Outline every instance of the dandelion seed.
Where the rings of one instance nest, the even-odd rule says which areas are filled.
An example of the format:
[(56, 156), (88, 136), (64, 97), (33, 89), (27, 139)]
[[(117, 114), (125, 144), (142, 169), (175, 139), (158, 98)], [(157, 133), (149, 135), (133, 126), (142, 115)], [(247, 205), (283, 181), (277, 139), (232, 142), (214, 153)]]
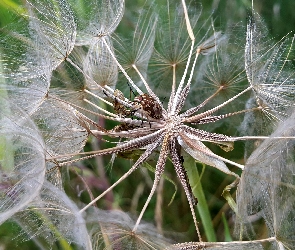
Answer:
[(77, 5), (73, 6), (73, 8), (76, 12), (77, 22), (77, 38), (76, 45), (79, 46), (86, 45), (90, 45), (96, 42), (100, 37), (107, 36), (111, 35), (115, 30), (120, 22), (124, 12), (124, 0), (107, 0), (105, 1), (93, 1), (77, 8)]
[(295, 94), (294, 91), (294, 75), (291, 70), (293, 67), (290, 58), (294, 48), (294, 37), (292, 38), (285, 37), (279, 42), (275, 44), (268, 43), (264, 26), (261, 20), (256, 13), (250, 20), (249, 24), (247, 26), (247, 38), (245, 50), (245, 67), (248, 80), (254, 91), (257, 99), (257, 105), (261, 106), (268, 117), (279, 120), (286, 116), (286, 113), (290, 107), (292, 107)]
[[(176, 10), (172, 10), (176, 7), (168, 0), (166, 8), (160, 9), (159, 18), (155, 40), (155, 50), (151, 58), (151, 67), (149, 67), (149, 75), (155, 89), (160, 96), (168, 97), (166, 88), (171, 88), (171, 83), (173, 83), (172, 91), (175, 91), (176, 83), (179, 83), (184, 70), (189, 53), (191, 42), (187, 33), (186, 26), (186, 22), (179, 2)], [(190, 11), (190, 22), (192, 27), (197, 34), (200, 32), (200, 26), (197, 26), (199, 18), (201, 14), (201, 6), (188, 8)]]
[(87, 224), (91, 226), (90, 233), (92, 240), (92, 245), (94, 249), (120, 249), (118, 248), (127, 249), (169, 249), (171, 243), (157, 232), (153, 225), (145, 223), (141, 224), (136, 232), (131, 231), (134, 225), (134, 221), (130, 218), (128, 214), (120, 211), (105, 211), (97, 209), (91, 209), (87, 216)]
[(76, 153), (80, 152), (85, 145), (87, 139), (89, 134), (87, 130), (87, 123), (80, 121), (79, 114), (76, 110), (61, 101), (54, 99), (48, 98), (37, 110), (32, 116), (32, 117), (38, 125), (43, 138), (45, 142), (45, 146), (48, 156), (61, 155), (65, 155), (69, 153)]
[(39, 193), (45, 176), (45, 161), (44, 142), (32, 120), (23, 111), (9, 103), (6, 99), (0, 98), (1, 105), (0, 110), (0, 145), (1, 150), (0, 159), (0, 172), (1, 184), (0, 207), (0, 223), (2, 223), (13, 216), (16, 213), (27, 206)]
[(76, 26), (73, 14), (66, 0), (61, 0), (54, 2), (46, 1), (46, 3), (38, 0), (31, 0), (26, 2), (29, 15), (29, 25), (33, 40), (37, 42), (35, 46), (36, 46), (39, 53), (37, 56), (38, 61), (49, 63), (49, 69), (56, 69), (59, 64), (70, 54), (74, 46), (76, 37)]
[[(86, 86), (92, 93), (101, 94), (101, 88), (107, 86), (113, 88), (116, 84), (118, 76), (118, 70), (115, 62), (112, 58), (104, 44), (102, 40), (98, 40), (97, 42), (91, 45), (85, 59), (83, 63), (84, 63), (83, 67), (84, 71), (93, 81), (86, 80)], [(109, 44), (111, 47), (110, 40), (106, 39)], [(97, 85), (101, 86), (99, 88)]]
[(15, 23), (13, 28), (9, 27), (2, 28), (0, 39), (1, 58), (0, 56), (1, 70), (0, 74), (1, 80), (1, 88), (5, 88), (11, 98), (20, 106), (30, 113), (33, 113), (37, 107), (41, 104), (48, 92), (52, 71), (60, 65), (71, 52), (74, 46), (76, 34), (76, 27), (72, 13), (66, 1), (62, 0), (54, 3), (48, 1), (45, 3), (38, 0), (34, 1), (27, 1), (27, 14), (19, 17), (19, 22)]
[[(147, 74), (147, 70), (149, 61), (153, 51), (153, 47), (154, 43), (158, 17), (151, 6), (147, 7), (147, 11), (144, 7), (140, 14), (132, 37), (123, 37), (115, 34), (112, 37), (114, 44), (116, 55), (119, 62), (136, 84), (137, 87), (141, 87), (144, 83), (146, 85), (145, 81)], [(127, 50), (130, 53), (126, 53)], [(123, 81), (125, 82), (125, 78)]]
[(89, 236), (87, 231), (85, 222), (81, 215), (78, 213), (78, 209), (74, 203), (69, 199), (65, 193), (58, 189), (53, 185), (47, 182), (45, 182), (42, 187), (41, 194), (29, 203), (26, 208), (16, 214), (15, 219), (21, 226), (23, 231), (16, 238), (16, 240), (24, 240), (33, 238), (37, 239), (40, 238), (45, 240), (44, 248), (50, 248), (58, 241), (63, 242), (63, 244), (68, 246), (73, 243), (84, 249), (92, 249)]
[(237, 199), (238, 203), (238, 223), (241, 223), (239, 228), (241, 233), (247, 236), (247, 229), (246, 227), (251, 215), (260, 214), (263, 218), (268, 228), (270, 237), (274, 238), (273, 246), (279, 247), (280, 244), (288, 249), (294, 246), (294, 200), (293, 193), (295, 188), (293, 174), (294, 176), (294, 139), (284, 139), (280, 140), (271, 138), (276, 136), (289, 137), (294, 137), (294, 112), (290, 117), (280, 124), (274, 133), (257, 148), (249, 158), (245, 165), (245, 170), (242, 175)]

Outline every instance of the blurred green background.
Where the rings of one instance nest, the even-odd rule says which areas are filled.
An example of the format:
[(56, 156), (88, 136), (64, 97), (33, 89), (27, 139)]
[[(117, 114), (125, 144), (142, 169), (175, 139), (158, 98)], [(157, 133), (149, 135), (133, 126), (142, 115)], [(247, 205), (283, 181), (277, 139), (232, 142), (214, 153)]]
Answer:
[[(272, 35), (280, 37), (293, 30), (295, 26), (295, 16), (294, 12), (295, 8), (295, 1), (291, 0), (254, 0), (254, 7), (255, 11), (262, 15), (268, 26)], [(241, 22), (245, 23), (248, 14), (251, 8), (251, 0), (233, 0), (229, 1), (225, 0), (193, 0), (192, 3), (197, 2), (202, 4), (205, 13), (214, 12), (214, 16), (219, 20), (221, 24), (229, 21), (230, 18), (234, 22)], [(22, 10), (21, 4), (25, 2), (25, 0), (0, 0), (0, 27), (12, 22), (13, 18), (12, 13), (16, 13)], [(145, 0), (126, 0), (126, 9), (137, 9), (144, 4)], [(166, 2), (166, 0), (159, 0), (156, 2)], [(76, 0), (71, 1), (75, 3)]]

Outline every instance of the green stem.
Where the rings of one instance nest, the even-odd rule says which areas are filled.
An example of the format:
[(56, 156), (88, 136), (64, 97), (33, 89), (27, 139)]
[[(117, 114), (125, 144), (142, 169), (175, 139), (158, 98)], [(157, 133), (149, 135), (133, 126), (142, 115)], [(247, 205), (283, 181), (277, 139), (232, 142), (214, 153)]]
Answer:
[[(184, 160), (184, 166), (187, 172), (189, 183), (191, 186), (192, 191), (194, 195), (198, 200), (197, 209), (201, 219), (202, 224), (204, 228), (206, 237), (208, 241), (212, 242), (216, 242), (216, 235), (213, 226), (208, 206), (205, 197), (202, 186), (200, 180), (201, 179), (198, 171), (196, 165), (195, 159), (190, 156), (186, 152), (182, 151), (182, 153)], [(202, 166), (205, 167), (205, 165)]]
[[(56, 242), (59, 242), (61, 250), (73, 250), (73, 249), (66, 239), (63, 236), (61, 232), (60, 233), (57, 227), (52, 223), (51, 219), (46, 216), (47, 215), (43, 213), (39, 211), (38, 212), (38, 208), (28, 208), (27, 211), (35, 214), (42, 222), (45, 226), (43, 227), (48, 227), (48, 230), (49, 228), (56, 239), (57, 239)], [(44, 229), (45, 231), (45, 228)]]
[(225, 242), (229, 242), (233, 241), (233, 240), (231, 236), (229, 226), (228, 224), (225, 216), (223, 212), (222, 215), (222, 220), (224, 227), (224, 232)]
[[(9, 139), (10, 135), (3, 134), (0, 127), (0, 129), (0, 169), (6, 173), (12, 172), (14, 168), (14, 148), (11, 139)], [(5, 79), (4, 77), (0, 77), (0, 122), (6, 115), (6, 117), (10, 117), (11, 113), (8, 103), (9, 97), (6, 88), (5, 89), (6, 85)], [(0, 52), (0, 76), (4, 74), (4, 70), (3, 68), (1, 54), (1, 49)], [(1, 127), (5, 126), (5, 124), (1, 124), (0, 126)]]

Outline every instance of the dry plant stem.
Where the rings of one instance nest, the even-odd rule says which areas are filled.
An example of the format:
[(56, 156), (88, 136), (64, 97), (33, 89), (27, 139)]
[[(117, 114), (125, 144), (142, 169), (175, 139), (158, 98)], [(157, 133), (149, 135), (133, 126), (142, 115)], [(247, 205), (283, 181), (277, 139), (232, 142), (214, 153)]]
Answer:
[[(110, 106), (113, 106), (113, 104), (107, 101), (103, 98), (95, 94), (90, 91), (89, 92), (86, 88), (84, 91), (85, 92), (100, 100), (104, 102)], [(113, 113), (112, 115), (114, 115)]]
[[(57, 96), (51, 96), (50, 94), (50, 98), (54, 99), (58, 101), (60, 101), (73, 107), (77, 109), (77, 110), (81, 110), (93, 115), (109, 120), (111, 120), (121, 122), (126, 122), (126, 119), (130, 120), (130, 118), (121, 118), (115, 115), (116, 116), (115, 118), (113, 113), (111, 117), (98, 113), (97, 113), (91, 110), (89, 110), (73, 103), (71, 103), (69, 102), (56, 97)], [(97, 123), (93, 121), (89, 118), (84, 115), (82, 115), (80, 112), (79, 116), (83, 116), (83, 118), (90, 122), (92, 124), (96, 126)]]
[(293, 136), (284, 136), (282, 137), (278, 136), (280, 137), (273, 136), (275, 137), (269, 136), (244, 136), (240, 137), (232, 137), (232, 141), (245, 140), (253, 139), (251, 140), (259, 139), (263, 140), (268, 139), (295, 139), (295, 137)]
[(104, 85), (104, 88), (108, 90), (110, 93), (114, 93), (114, 89), (113, 89), (107, 85)]
[(152, 96), (158, 103), (161, 107), (163, 112), (165, 113), (163, 114), (166, 115), (168, 114), (165, 114), (166, 112), (166, 110), (164, 109), (162, 104), (158, 97), (152, 90), (149, 86), (144, 78), (138, 69), (136, 65), (133, 64), (132, 66), (140, 77), (144, 84), (150, 96)]
[[(74, 171), (78, 177), (83, 183), (90, 197), (90, 200), (94, 200), (94, 198), (93, 194), (90, 189), (87, 183), (84, 179), (77, 171), (74, 167), (73, 169)], [(93, 205), (96, 206), (96, 204)]]
[(163, 221), (162, 209), (163, 207), (163, 200), (164, 182), (164, 178), (161, 178), (161, 179), (157, 188), (157, 196), (155, 212), (155, 219), (157, 230), (162, 236), (163, 234), (163, 225), (162, 227)]
[(209, 116), (201, 119), (196, 122), (195, 124), (201, 124), (210, 123), (232, 116), (248, 112), (251, 112), (257, 110), (261, 110), (261, 108), (260, 107), (256, 107), (258, 108), (254, 108), (245, 110), (236, 111), (238, 112), (228, 113), (223, 115), (213, 116)]
[[(89, 81), (93, 83), (102, 91), (113, 98), (114, 98), (113, 94), (113, 90), (111, 89), (107, 86), (105, 86), (105, 88), (102, 87), (98, 84), (89, 76), (77, 65), (70, 59), (68, 58), (65, 59), (89, 80)], [(89, 91), (86, 88), (84, 91), (89, 94), (97, 98), (102, 101), (111, 106), (113, 106), (113, 104)], [(109, 114), (109, 115), (114, 116), (114, 114), (111, 114), (107, 111), (97, 106), (86, 99), (82, 99), (86, 102), (87, 102), (93, 106), (95, 106), (97, 109)], [(118, 99), (117, 101), (123, 104), (128, 107), (131, 107), (131, 105), (132, 104), (128, 103), (128, 100), (124, 100)], [(108, 49), (112, 55), (113, 56), (114, 56), (111, 50), (107, 44), (106, 42), (106, 44)], [(137, 113), (133, 114), (138, 116), (138, 114)], [(125, 71), (126, 75), (128, 74)]]
[(92, 106), (97, 109), (100, 110), (106, 114), (111, 116), (114, 117), (118, 117), (118, 115), (112, 113), (107, 111), (104, 109), (95, 104), (90, 101), (86, 99), (83, 99), (83, 101), (84, 101)]
[(143, 176), (145, 180), (145, 183), (148, 187), (149, 188), (151, 189), (153, 184), (153, 181), (150, 175), (149, 174), (150, 171), (146, 168), (142, 168), (141, 171)]
[[(114, 90), (110, 89), (107, 85), (105, 88), (102, 87), (98, 84), (89, 76), (78, 66), (70, 59), (68, 58), (65, 59), (81, 73), (91, 82), (93, 83), (102, 91), (113, 98), (114, 98), (113, 91)], [(98, 96), (85, 89), (85, 92), (97, 98), (102, 101), (111, 106), (113, 106), (113, 104)], [(91, 102), (86, 99), (83, 100), (100, 110), (112, 116), (114, 116), (114, 114), (111, 114), (107, 111), (97, 106)], [(125, 100), (117, 99), (117, 101), (126, 106), (130, 108), (131, 107), (132, 107), (130, 103), (128, 103), (128, 100)], [(112, 56), (114, 57), (114, 55), (108, 45), (103, 38), (102, 38)], [(141, 115), (141, 116), (136, 112), (133, 114), (137, 116), (137, 117), (141, 117), (146, 118)], [(132, 81), (125, 71), (124, 71), (125, 76), (126, 76)], [(136, 90), (139, 88), (135, 87), (132, 85)], [(130, 84), (135, 84), (132, 82), (130, 82)], [(118, 63), (118, 62), (115, 57), (116, 62)], [(137, 92), (140, 93), (142, 93), (142, 91)], [(121, 64), (120, 67), (122, 67)]]
[[(120, 182), (126, 178), (139, 167), (139, 165), (143, 162), (148, 158), (155, 148), (159, 146), (160, 140), (158, 139), (155, 143), (151, 144), (146, 150), (139, 158), (129, 171), (124, 174), (121, 178), (112, 185), (105, 191), (88, 204), (82, 209), (80, 211), (81, 214), (84, 211), (101, 198), (107, 193), (120, 183)], [(162, 139), (161, 137), (160, 139)]]
[[(92, 83), (96, 85), (101, 91), (110, 92), (108, 91), (98, 84), (88, 75), (77, 65), (69, 58), (67, 57), (65, 60), (67, 61), (74, 67), (84, 76)], [(102, 99), (101, 99), (102, 101), (107, 102), (106, 100)], [(113, 93), (109, 93), (107, 94), (111, 94)]]
[(143, 93), (135, 84), (132, 80), (128, 75), (124, 69), (120, 64), (116, 58), (113, 52), (103, 37), (102, 40), (103, 41), (105, 45), (112, 57), (115, 61), (117, 65), (120, 69), (128, 81), (131, 85), (137, 92), (138, 94), (142, 95)]
[(173, 97), (173, 104), (171, 110), (168, 110), (172, 113), (170, 114), (173, 115), (176, 113), (176, 109), (179, 102), (180, 96), (185, 79), (185, 78), (187, 74), (188, 69), (190, 62), (194, 47), (194, 41), (192, 41), (192, 43), (190, 51), (186, 65), (185, 70), (183, 74), (182, 78), (178, 87), (176, 93)]
[(139, 202), (140, 197), (142, 197), (145, 187), (145, 183), (143, 181), (138, 184), (134, 194), (132, 197), (130, 208), (130, 212), (133, 214), (136, 214), (138, 205), (138, 200)]
[(187, 249), (189, 246), (189, 249), (204, 249), (210, 247), (223, 247), (221, 246), (227, 247), (230, 245), (235, 245), (233, 244), (240, 245), (247, 245), (253, 243), (253, 244), (258, 243), (277, 242), (279, 241), (274, 237), (270, 237), (265, 239), (249, 241), (240, 241), (222, 242), (199, 242), (181, 243), (173, 245), (173, 249), (177, 249), (181, 250), (182, 249)]
[[(164, 130), (165, 129), (161, 129), (151, 134), (142, 137), (136, 138), (122, 145), (118, 145), (117, 147), (113, 148), (109, 148), (96, 151), (85, 152), (73, 154), (69, 154), (52, 158), (48, 158), (45, 160), (55, 160), (59, 158), (64, 158), (62, 157), (66, 156), (89, 155), (84, 157), (72, 160), (59, 163), (59, 166), (63, 166), (72, 163), (82, 160), (88, 159), (97, 156), (111, 154), (124, 151), (125, 150), (131, 150), (135, 148), (138, 148), (138, 146), (143, 147), (150, 144), (154, 145), (155, 143), (154, 139), (162, 139), (161, 133), (162, 134)], [(133, 145), (136, 141), (137, 145)]]
[[(217, 159), (231, 164), (232, 165), (236, 166), (243, 170), (244, 169), (244, 165), (239, 164), (235, 162), (229, 160), (213, 153), (214, 152), (209, 152), (200, 147), (196, 145), (195, 146), (191, 145), (193, 147), (197, 149), (198, 151)], [(181, 136), (188, 142), (191, 144), (195, 143), (186, 135), (182, 134)], [(238, 177), (238, 175), (230, 171), (224, 172), (227, 174), (234, 175), (232, 176)], [(193, 136), (191, 137), (197, 140), (200, 138), (194, 138)], [(219, 169), (222, 171), (224, 170)], [(181, 140), (183, 140), (182, 139), (178, 139)]]
[[(107, 177), (106, 179), (106, 175), (103, 162), (102, 157), (98, 156), (99, 157), (95, 157), (96, 167), (97, 165), (97, 171), (100, 177), (101, 178), (105, 180), (106, 180), (107, 185), (109, 186), (109, 183)], [(100, 141), (98, 140), (93, 140), (91, 143), (92, 146), (95, 150), (96, 151), (100, 150)], [(95, 198), (91, 199), (94, 200), (94, 199)]]
[(174, 96), (175, 95), (176, 83), (176, 65), (174, 64), (172, 65), (173, 71), (173, 79), (171, 93), (169, 100), (168, 106), (168, 110), (171, 110)]
[(186, 111), (179, 116), (181, 117), (186, 117), (190, 116), (199, 110), (203, 107), (220, 92), (223, 88), (223, 86), (220, 86), (218, 90), (204, 101), (196, 107), (194, 107)]
[(228, 204), (237, 216), (238, 214), (237, 207), (236, 202), (235, 202), (230, 194), (230, 190), (233, 188), (237, 187), (239, 183), (240, 179), (238, 176), (235, 181), (225, 187), (222, 193), (222, 196), (226, 199)]
[(171, 151), (172, 155), (171, 159), (173, 163), (175, 170), (180, 181), (184, 189), (187, 199), (189, 203), (190, 208), (193, 218), (195, 226), (198, 236), (200, 242), (202, 242), (201, 234), (199, 229), (198, 224), (195, 213), (194, 208), (193, 200), (195, 199), (193, 196), (193, 195), (188, 184), (185, 180), (187, 179), (186, 176), (186, 170), (185, 170), (182, 162), (180, 162), (179, 157), (176, 157), (180, 155), (179, 150), (179, 144), (176, 144), (174, 140), (171, 144)]
[(182, 0), (182, 4), (184, 11), (185, 18), (187, 30), (191, 40), (194, 41), (195, 41), (195, 39), (192, 28), (190, 22), (188, 15), (187, 8), (185, 1), (186, 0)]
[(153, 186), (149, 195), (149, 196), (146, 201), (144, 207), (143, 207), (139, 216), (132, 231), (135, 232), (138, 226), (147, 207), (150, 202), (152, 197), (156, 190), (158, 184), (162, 175), (163, 174), (167, 156), (169, 151), (169, 134), (166, 134), (163, 140), (161, 149), (160, 153), (159, 158), (156, 165), (154, 181)]
[(192, 42), (190, 51), (185, 69), (185, 70), (180, 83), (178, 87), (177, 91), (174, 97), (176, 101), (175, 101), (173, 106), (172, 107), (172, 114), (175, 114), (175, 111), (179, 102), (180, 94), (182, 90), (183, 86), (187, 73), (188, 69), (191, 59), (193, 52), (194, 47), (195, 39), (193, 32), (188, 15), (187, 9), (186, 5), (185, 0), (182, 0), (182, 4), (185, 17), (186, 25), (187, 30), (189, 35)]
[(195, 67), (196, 63), (197, 60), (200, 54), (200, 50), (198, 48), (196, 54), (194, 61), (193, 62), (193, 63), (190, 74), (188, 81), (186, 86), (189, 87), (191, 83), (194, 72)]
[(185, 100), (186, 100), (188, 93), (189, 95), (190, 85), (191, 81), (193, 76), (194, 70), (197, 60), (198, 56), (199, 56), (199, 52), (197, 52), (194, 60), (193, 63), (190, 75), (186, 86), (182, 91), (180, 95), (180, 100), (178, 104), (177, 102), (177, 107), (175, 112), (178, 113), (179, 113), (182, 108), (183, 108)]
[[(150, 140), (154, 139), (164, 131), (164, 129), (161, 129), (157, 131), (151, 130), (152, 133), (143, 133), (143, 137), (133, 136), (127, 137), (128, 138), (133, 138), (133, 140), (128, 142), (123, 145), (120, 145), (114, 148), (109, 148), (101, 150), (95, 151), (84, 152), (68, 154), (51, 157), (46, 158), (46, 160), (51, 161), (53, 161), (57, 159), (72, 156), (84, 155), (88, 155), (90, 156), (79, 158), (81, 159), (79, 160), (89, 159), (90, 157), (94, 157), (100, 155), (104, 155), (114, 153), (125, 150), (131, 150), (138, 147), (132, 145), (134, 141), (135, 142), (139, 143), (139, 145), (144, 146), (150, 142), (152, 142)], [(103, 130), (99, 131), (91, 130), (89, 131), (95, 135), (112, 135), (111, 131), (107, 131)], [(60, 162), (58, 166), (62, 166), (78, 161), (79, 159), (74, 159), (76, 160), (72, 160), (64, 162)], [(128, 131), (122, 131), (121, 135), (126, 137), (128, 135), (126, 134), (131, 134), (132, 136), (132, 132)], [(135, 122), (129, 124), (143, 125), (142, 121), (139, 121), (131, 120)], [(86, 121), (91, 122), (91, 124), (99, 126), (99, 125), (89, 119)], [(146, 127), (141, 130), (146, 131), (150, 132)], [(119, 131), (118, 133), (117, 133), (113, 136), (120, 135)], [(81, 114), (78, 114), (83, 117), (85, 117)], [(138, 133), (138, 130), (133, 133)], [(147, 142), (146, 139), (150, 139)], [(146, 144), (142, 144), (143, 141)], [(123, 123), (124, 121), (126, 119), (123, 119)], [(128, 121), (132, 119), (127, 119)]]
[[(145, 125), (144, 127), (136, 129), (137, 130), (133, 129), (132, 131), (125, 131), (117, 132), (112, 130), (104, 131), (91, 130), (91, 133), (95, 136), (101, 136), (106, 135), (112, 137), (123, 137), (127, 139), (137, 138), (139, 136), (143, 136), (149, 134), (153, 132), (153, 130), (149, 130)], [(139, 123), (129, 123), (132, 124), (136, 124), (137, 126), (141, 126), (142, 124), (147, 125), (145, 124), (149, 125), (149, 123), (137, 122)], [(150, 123), (151, 125), (153, 124), (151, 123)]]
[(95, 125), (94, 126), (101, 131), (107, 131), (97, 123), (95, 122), (91, 119), (90, 119), (81, 113), (79, 113), (75, 111), (75, 115), (79, 121), (81, 125), (84, 125), (84, 127), (89, 133), (89, 129), (88, 127), (85, 123), (86, 120), (89, 124)]
[[(240, 164), (237, 163), (222, 157), (215, 154), (211, 155), (214, 156), (214, 157), (223, 161), (231, 164), (232, 165), (237, 167), (243, 170), (244, 170), (244, 165)], [(238, 175), (232, 172), (231, 171), (231, 175), (236, 176), (234, 177), (238, 177)]]
[(217, 111), (223, 107), (237, 98), (248, 91), (252, 89), (252, 87), (250, 86), (238, 94), (228, 100), (217, 106), (216, 107), (202, 113), (185, 119), (184, 121), (187, 122), (193, 122), (200, 119), (212, 114), (213, 113)]

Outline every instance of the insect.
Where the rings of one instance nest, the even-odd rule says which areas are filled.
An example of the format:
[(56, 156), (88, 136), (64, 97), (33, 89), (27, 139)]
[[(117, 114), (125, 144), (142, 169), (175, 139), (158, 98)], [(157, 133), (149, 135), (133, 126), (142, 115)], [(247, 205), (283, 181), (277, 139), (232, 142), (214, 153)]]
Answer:
[(120, 90), (116, 89), (115, 88), (114, 95), (115, 97), (113, 101), (113, 105), (115, 113), (123, 117), (129, 116), (132, 113), (125, 107), (126, 106), (117, 100), (124, 100), (125, 98), (123, 94)]
[(145, 93), (141, 95), (135, 97), (133, 103), (133, 108), (132, 112), (137, 111), (142, 111), (144, 115), (148, 118), (157, 119), (163, 119), (162, 109), (160, 105), (153, 97), (148, 94)]
[(147, 119), (151, 118), (152, 119), (162, 119), (163, 117), (162, 113), (162, 109), (160, 105), (153, 97), (146, 93), (136, 96), (131, 104), (132, 106), (130, 110), (127, 109), (124, 104), (122, 104), (119, 100), (125, 101), (124, 100), (125, 98), (123, 94), (120, 90), (116, 89), (114, 92), (115, 99), (114, 97), (113, 104), (115, 113), (121, 115), (119, 116), (127, 117), (133, 114), (138, 111), (142, 113)]
[[(133, 101), (130, 102), (132, 108), (128, 109), (126, 107), (120, 100), (124, 101), (125, 99), (124, 95), (123, 94), (120, 90), (116, 89), (115, 90), (113, 94), (114, 94), (113, 105), (115, 113), (119, 115), (121, 117), (127, 117), (129, 116), (133, 117), (133, 115), (137, 112), (141, 113), (142, 117), (142, 118), (146, 118), (149, 122), (151, 128), (151, 125), (150, 120), (157, 119), (155, 120), (163, 119), (162, 110), (161, 106), (160, 105), (153, 97), (146, 93), (136, 96)], [(116, 126), (113, 130), (114, 132), (125, 131), (135, 128), (136, 126), (129, 124), (125, 123), (121, 123), (121, 124)], [(143, 121), (142, 119), (142, 123), (143, 125)]]

